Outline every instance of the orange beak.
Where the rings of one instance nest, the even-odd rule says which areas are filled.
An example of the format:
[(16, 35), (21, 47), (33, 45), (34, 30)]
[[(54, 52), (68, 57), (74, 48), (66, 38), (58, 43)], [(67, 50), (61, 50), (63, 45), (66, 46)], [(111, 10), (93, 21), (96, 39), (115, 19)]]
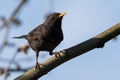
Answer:
[(63, 17), (66, 13), (67, 12), (64, 12), (60, 14), (59, 17)]

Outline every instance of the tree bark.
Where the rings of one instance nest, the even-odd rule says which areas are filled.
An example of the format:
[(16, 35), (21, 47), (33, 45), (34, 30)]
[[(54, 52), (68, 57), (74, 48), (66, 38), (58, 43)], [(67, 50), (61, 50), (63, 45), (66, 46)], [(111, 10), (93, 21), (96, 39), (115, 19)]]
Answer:
[(85, 53), (91, 50), (96, 48), (100, 48), (104, 47), (104, 44), (108, 41), (114, 38), (118, 35), (120, 34), (120, 23), (117, 24), (105, 31), (100, 34), (99, 34), (94, 37), (79, 44), (74, 46), (67, 49), (65, 49), (55, 54), (48, 59), (44, 62), (40, 64), (40, 68), (39, 70), (34, 68), (31, 69), (26, 72), (15, 79), (16, 80), (36, 80), (46, 74), (53, 69), (63, 63), (69, 60)]

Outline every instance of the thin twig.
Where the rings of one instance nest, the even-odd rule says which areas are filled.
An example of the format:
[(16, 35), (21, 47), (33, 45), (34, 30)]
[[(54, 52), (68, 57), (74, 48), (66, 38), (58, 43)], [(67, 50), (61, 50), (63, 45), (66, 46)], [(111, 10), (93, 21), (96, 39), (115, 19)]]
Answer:
[(13, 19), (15, 19), (18, 13), (21, 9), (23, 6), (28, 0), (22, 0), (18, 6), (13, 12), (8, 20), (5, 19), (5, 23), (3, 20), (2, 28), (4, 28), (5, 26), (6, 30), (5, 34), (4, 39), (1, 46), (0, 47), (0, 52), (1, 54), (3, 50), (6, 45), (3, 44), (8, 43), (8, 35), (10, 32), (10, 24), (12, 23)]

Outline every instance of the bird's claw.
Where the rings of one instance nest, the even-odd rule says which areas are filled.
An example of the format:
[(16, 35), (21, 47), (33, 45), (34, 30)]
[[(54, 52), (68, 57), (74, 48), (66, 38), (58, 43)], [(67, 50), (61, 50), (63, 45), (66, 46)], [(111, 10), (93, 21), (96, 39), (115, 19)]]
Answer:
[(58, 60), (58, 58), (62, 59), (61, 55), (60, 54), (62, 51), (58, 52), (54, 52), (55, 54), (55, 56)]
[(37, 61), (35, 68), (36, 69), (40, 69), (39, 63)]

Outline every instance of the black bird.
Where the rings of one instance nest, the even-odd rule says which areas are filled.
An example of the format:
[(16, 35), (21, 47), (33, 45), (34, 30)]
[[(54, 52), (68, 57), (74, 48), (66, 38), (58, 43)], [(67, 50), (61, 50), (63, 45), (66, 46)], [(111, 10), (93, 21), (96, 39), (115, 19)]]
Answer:
[(44, 23), (38, 26), (30, 32), (29, 31), (28, 35), (24, 35), (19, 37), (13, 37), (16, 38), (25, 38), (28, 42), (30, 46), (36, 53), (36, 68), (40, 68), (39, 65), (38, 61), (39, 51), (48, 51), (51, 56), (53, 52), (53, 51), (60, 43), (63, 39), (63, 33), (61, 27), (62, 20), (63, 16), (67, 13), (66, 12), (62, 13), (55, 13), (57, 12), (50, 14)]

